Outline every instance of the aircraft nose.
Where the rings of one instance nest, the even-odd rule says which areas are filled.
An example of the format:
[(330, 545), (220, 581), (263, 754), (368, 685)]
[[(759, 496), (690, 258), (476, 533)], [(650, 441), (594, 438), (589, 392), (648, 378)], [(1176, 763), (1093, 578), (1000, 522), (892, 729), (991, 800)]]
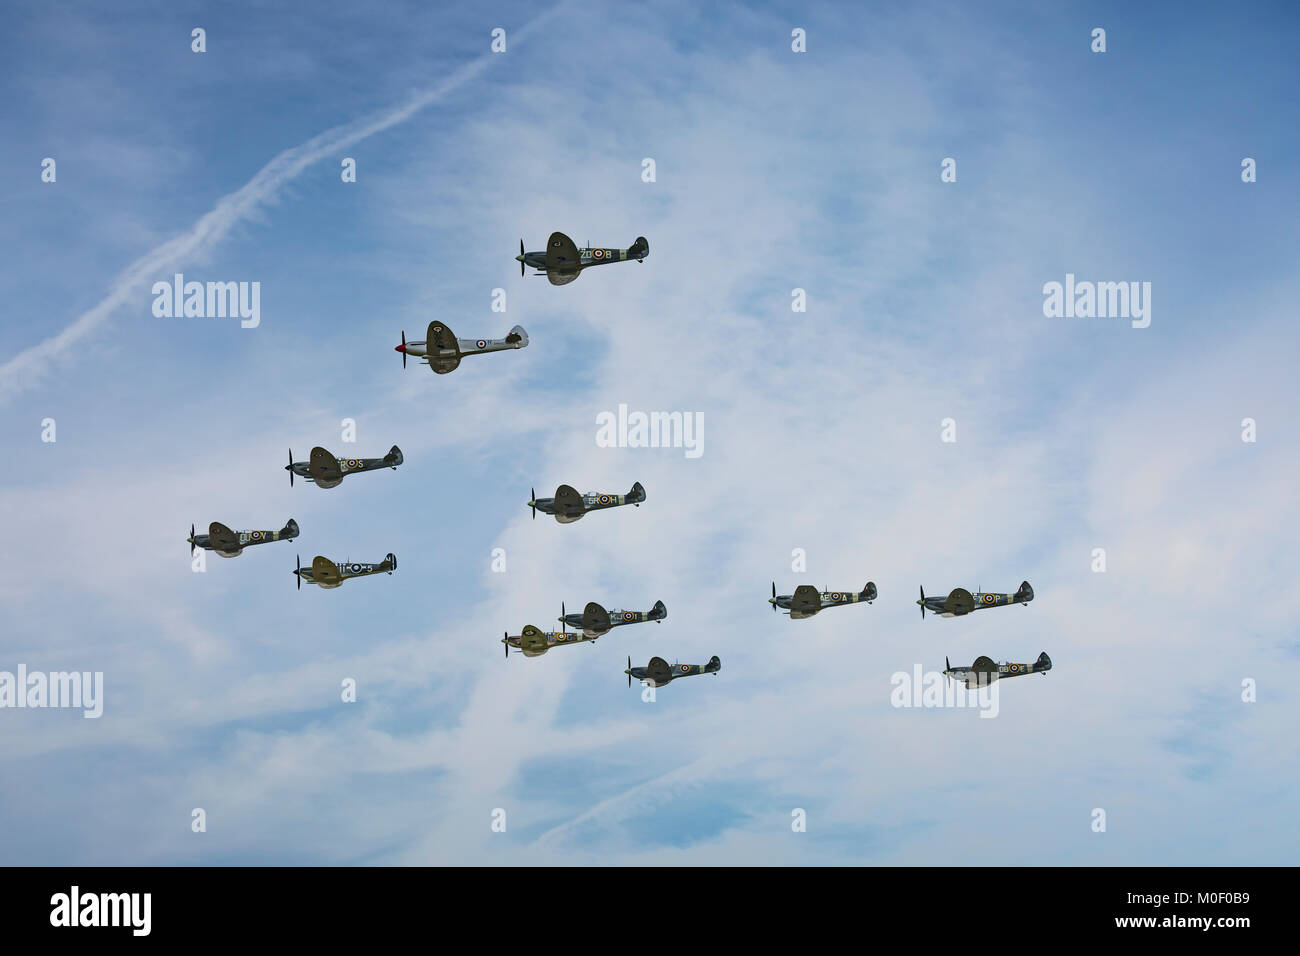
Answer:
[(518, 261), (522, 262), (524, 258), (523, 255), (520, 255), (515, 257), (516, 261)]
[(395, 347), (395, 351), (402, 352), (402, 353), (406, 352), (406, 347), (405, 343)]

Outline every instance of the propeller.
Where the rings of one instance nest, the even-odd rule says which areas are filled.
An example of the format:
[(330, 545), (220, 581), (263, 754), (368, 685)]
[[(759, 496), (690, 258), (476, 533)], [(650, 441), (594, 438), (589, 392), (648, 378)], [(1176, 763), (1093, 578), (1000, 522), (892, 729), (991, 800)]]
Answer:
[(628, 655), (627, 662), (628, 668), (626, 672), (628, 677), (628, 686), (630, 689), (631, 683), (631, 670), (630, 655)]
[(296, 565), (295, 574), (297, 578), (297, 588), (300, 592), (301, 586), (301, 571), (300, 556), (296, 555)]
[(562, 627), (562, 633), (567, 633), (567, 624), (566, 617), (565, 604), (562, 600), (562, 615), (561, 619)]
[(291, 487), (292, 488), (294, 484), (293, 459), (291, 448), (289, 448), (289, 462), (285, 469), (289, 472)]
[(404, 328), (401, 333), (401, 346), (399, 350), (402, 354), (403, 363), (403, 367), (405, 370), (407, 357), (406, 348), (406, 344)]
[(945, 657), (945, 673), (951, 670), (950, 663), (947, 654)]
[(195, 551), (194, 536), (195, 538), (195, 527), (192, 522), (190, 539), (191, 549), (191, 558)]
[(524, 247), (524, 242), (521, 237), (520, 244), (520, 254), (519, 258), (521, 270), (521, 278), (525, 273), (525, 267), (524, 258), (525, 254)]
[(508, 660), (508, 656), (510, 647), (508, 640), (508, 630), (503, 633), (503, 643), (505, 654), (505, 656)]
[(776, 591), (774, 581), (772, 583), (772, 598), (770, 603), (774, 612), (777, 612), (778, 610), (776, 602)]
[(531, 496), (529, 505), (532, 509), (532, 517), (534, 521), (536, 517), (536, 503), (535, 488), (530, 488)]
[(923, 589), (923, 586), (920, 586), (920, 601), (917, 603), (920, 605), (922, 618), (925, 619), (925, 597)]

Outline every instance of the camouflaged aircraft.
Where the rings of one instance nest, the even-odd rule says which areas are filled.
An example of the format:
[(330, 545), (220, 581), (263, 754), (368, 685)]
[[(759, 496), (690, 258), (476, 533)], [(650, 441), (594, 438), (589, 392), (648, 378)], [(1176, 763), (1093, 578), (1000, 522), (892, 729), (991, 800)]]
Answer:
[(652, 687), (661, 687), (678, 678), (708, 673), (717, 674), (721, 666), (720, 658), (714, 655), (706, 665), (680, 664), (668, 665), (666, 661), (659, 657), (652, 657), (646, 666), (633, 668), (628, 656), (628, 667), (625, 672), (628, 676), (628, 687), (634, 678)]
[(868, 582), (860, 593), (840, 592), (825, 590), (818, 592), (816, 588), (810, 585), (802, 585), (796, 588), (793, 595), (777, 595), (774, 581), (772, 587), (772, 596), (769, 600), (773, 610), (786, 609), (792, 619), (805, 619), (813, 616), (826, 608), (861, 602), (871, 603), (877, 596), (877, 589), (873, 582)]
[(562, 614), (562, 630), (558, 632), (544, 632), (532, 625), (525, 626), (519, 636), (510, 636), (506, 631), (501, 642), (505, 645), (505, 655), (508, 659), (510, 651), (522, 652), (527, 658), (540, 656), (555, 646), (594, 641), (604, 633), (589, 636), (584, 634), (568, 632), (563, 623), (564, 619)]
[(579, 494), (572, 486), (562, 485), (558, 487), (554, 498), (537, 499), (534, 489), (530, 489), (532, 498), (527, 504), (532, 509), (534, 521), (538, 510), (553, 515), (559, 523), (573, 523), (589, 512), (630, 504), (637, 506), (646, 500), (646, 493), (640, 482), (635, 482), (632, 488), (626, 495), (608, 494)]
[(991, 593), (977, 591), (973, 593), (963, 588), (955, 588), (944, 598), (926, 597), (922, 586), (920, 590), (920, 599), (916, 603), (920, 606), (923, 619), (927, 608), (943, 617), (963, 616), (977, 609), (1013, 604), (1026, 604), (1034, 599), (1034, 592), (1028, 581), (1023, 581), (1018, 591), (1013, 594)]
[(969, 690), (990, 684), (997, 679), (1041, 672), (1045, 676), (1046, 672), (1052, 668), (1052, 663), (1046, 652), (1042, 652), (1036, 662), (1032, 664), (997, 662), (986, 656), (981, 656), (976, 659), (971, 667), (962, 667), (952, 668), (946, 656), (944, 675), (951, 680), (964, 682)]
[(338, 588), (347, 579), (386, 572), (392, 574), (396, 567), (396, 560), (394, 553), (389, 553), (379, 564), (348, 562), (337, 563), (319, 555), (314, 558), (310, 568), (302, 568), (299, 560), (294, 572), (298, 579), (297, 586), (300, 591), (303, 581), (315, 584), (326, 589)]
[(211, 522), (207, 535), (196, 535), (193, 523), (190, 537), (187, 539), (191, 546), (191, 557), (197, 547), (213, 551), (218, 555), (225, 558), (232, 558), (241, 554), (245, 547), (280, 540), (289, 540), (299, 536), (299, 527), (294, 519), (290, 518), (280, 531), (260, 530), (252, 530), (235, 532), (220, 522)]
[(403, 454), (395, 444), (384, 457), (379, 459), (349, 458), (337, 458), (321, 446), (313, 447), (308, 462), (294, 462), (291, 449), (289, 449), (289, 463), (286, 467), (293, 487), (295, 474), (300, 476), (322, 488), (332, 488), (340, 484), (346, 475), (385, 468), (395, 469), (404, 462)]
[(407, 342), (402, 329), (402, 343), (394, 349), (402, 354), (405, 369), (407, 355), (419, 356), (435, 373), (445, 374), (455, 370), (465, 356), (526, 347), (529, 343), (528, 335), (521, 325), (514, 326), (504, 339), (469, 339), (457, 338), (443, 322), (435, 320), (429, 324), (426, 334), (426, 340)]
[(649, 252), (648, 242), (645, 237), (638, 237), (628, 249), (591, 248), (579, 249), (569, 237), (559, 232), (553, 232), (549, 238), (545, 252), (524, 252), (524, 241), (520, 239), (520, 255), (516, 257), (523, 277), (526, 266), (538, 270), (535, 275), (546, 275), (552, 285), (562, 285), (574, 281), (583, 269), (602, 264), (628, 260), (642, 262)]
[(589, 602), (581, 614), (567, 615), (562, 602), (562, 615), (558, 620), (565, 625), (580, 628), (585, 635), (591, 638), (602, 636), (615, 627), (639, 622), (650, 621), (660, 622), (667, 617), (666, 606), (660, 599), (650, 611), (640, 612), (618, 609), (606, 611), (604, 607), (595, 602)]

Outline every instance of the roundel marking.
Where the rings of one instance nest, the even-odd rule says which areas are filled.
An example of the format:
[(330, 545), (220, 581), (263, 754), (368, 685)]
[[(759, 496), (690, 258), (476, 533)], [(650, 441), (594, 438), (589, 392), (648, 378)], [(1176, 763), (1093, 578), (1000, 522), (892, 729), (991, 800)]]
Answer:
[(596, 249), (592, 251), (592, 257), (596, 259), (600, 259), (604, 258), (605, 254), (605, 249)]
[(561, 246), (561, 242), (558, 240), (551, 242), (552, 247), (558, 248)]
[(482, 349), (486, 348), (486, 344), (487, 344), (485, 340), (477, 340), (475, 344), (477, 348)]
[(361, 566), (358, 564), (351, 564), (351, 570), (355, 573), (359, 573), (361, 570)]
[(562, 643), (567, 640), (567, 634), (562, 632), (556, 636), (557, 642)]
[(353, 469), (358, 467), (358, 461), (354, 459), (349, 459), (346, 464), (349, 469)]
[(995, 600), (995, 595), (987, 593), (983, 595), (982, 599), (985, 604), (993, 604)]
[(635, 620), (635, 613), (628, 611), (622, 615), (624, 620), (629, 622)]
[(1011, 664), (1009, 669), (1013, 673), (1018, 672), (1020, 668), (1020, 664)]
[(832, 600), (838, 602), (841, 598), (841, 594), (837, 592), (833, 592), (830, 596)]
[(441, 333), (443, 330), (443, 326), (434, 324), (433, 331), (436, 333)]
[(686, 673), (689, 671), (690, 665), (680, 665), (679, 668), (682, 673)]
[(258, 531), (251, 531), (250, 534), (250, 540), (260, 540), (262, 536), (262, 532)]
[(610, 500), (610, 496), (607, 494), (602, 494), (598, 496), (598, 502), (601, 504), (609, 504)]

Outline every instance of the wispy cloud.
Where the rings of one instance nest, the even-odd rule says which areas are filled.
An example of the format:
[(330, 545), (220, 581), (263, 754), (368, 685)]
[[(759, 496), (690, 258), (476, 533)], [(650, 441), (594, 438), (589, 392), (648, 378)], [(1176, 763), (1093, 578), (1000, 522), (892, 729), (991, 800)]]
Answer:
[[(97, 329), (146, 284), (183, 262), (210, 249), (227, 235), (236, 224), (246, 220), (310, 166), (353, 145), (404, 122), (487, 70), (496, 56), (489, 52), (459, 67), (439, 83), (380, 113), (337, 126), (277, 155), (243, 186), (223, 197), (188, 230), (159, 245), (133, 262), (115, 279), (104, 298), (78, 316), (59, 333), (19, 353), (0, 366), (0, 402), (6, 402), (27, 389), (36, 387), (54, 364)], [(513, 43), (526, 38), (562, 9), (562, 3), (545, 12), (512, 35)]]

